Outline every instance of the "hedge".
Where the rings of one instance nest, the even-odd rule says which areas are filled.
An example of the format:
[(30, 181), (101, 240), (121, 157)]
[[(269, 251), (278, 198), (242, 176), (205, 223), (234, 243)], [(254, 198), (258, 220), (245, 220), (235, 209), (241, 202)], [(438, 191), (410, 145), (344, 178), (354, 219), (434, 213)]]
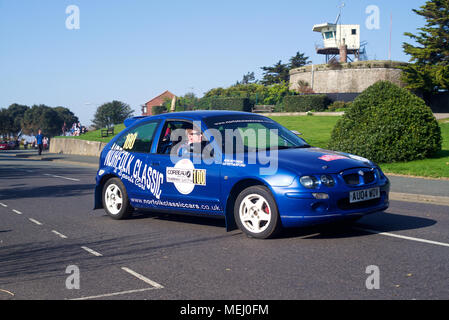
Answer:
[(294, 96), (286, 96), (284, 99), (284, 106), (286, 112), (301, 112), (316, 111), (320, 112), (322, 111), (326, 111), (331, 102), (331, 100), (325, 95), (296, 95)]
[(209, 98), (201, 98), (196, 108), (198, 110), (227, 110), (238, 111), (251, 112), (252, 108), (253, 108), (254, 104), (250, 99), (246, 98), (235, 97), (223, 98), (218, 98), (213, 97)]
[(152, 115), (158, 115), (163, 113), (167, 111), (167, 107), (164, 105), (160, 106), (153, 106), (152, 109)]

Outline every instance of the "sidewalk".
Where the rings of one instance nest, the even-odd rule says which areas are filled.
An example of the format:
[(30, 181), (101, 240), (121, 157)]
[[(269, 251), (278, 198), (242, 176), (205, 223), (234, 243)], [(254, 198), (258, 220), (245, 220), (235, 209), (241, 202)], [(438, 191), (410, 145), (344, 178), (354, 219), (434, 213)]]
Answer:
[[(387, 175), (391, 182), (390, 199), (392, 200), (432, 204), (449, 206), (449, 180), (443, 180), (419, 178), (407, 177), (391, 175)], [(82, 166), (97, 168), (99, 167), (99, 158), (88, 156), (61, 154), (52, 154), (44, 152), (42, 156), (38, 156), (36, 150), (31, 150), (25, 151), (16, 152), (15, 156), (28, 159), (33, 160), (50, 161)], [(14, 156), (12, 152), (10, 156)]]
[(99, 167), (99, 158), (97, 157), (77, 155), (61, 154), (49, 153), (44, 151), (41, 156), (38, 155), (36, 150), (22, 150), (18, 151), (9, 151), (6, 155), (13, 157), (22, 158), (31, 160), (50, 161), (57, 163), (59, 162), (63, 163), (90, 167), (97, 168)]

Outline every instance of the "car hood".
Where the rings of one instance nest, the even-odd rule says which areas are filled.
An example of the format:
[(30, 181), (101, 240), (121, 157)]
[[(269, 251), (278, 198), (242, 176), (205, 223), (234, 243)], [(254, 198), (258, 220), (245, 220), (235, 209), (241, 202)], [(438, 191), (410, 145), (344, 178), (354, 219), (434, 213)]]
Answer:
[(309, 174), (330, 173), (337, 174), (344, 170), (355, 168), (370, 168), (375, 164), (367, 159), (346, 153), (331, 151), (318, 148), (303, 148), (299, 149), (287, 149), (278, 151), (278, 168), (290, 170), (298, 174)]

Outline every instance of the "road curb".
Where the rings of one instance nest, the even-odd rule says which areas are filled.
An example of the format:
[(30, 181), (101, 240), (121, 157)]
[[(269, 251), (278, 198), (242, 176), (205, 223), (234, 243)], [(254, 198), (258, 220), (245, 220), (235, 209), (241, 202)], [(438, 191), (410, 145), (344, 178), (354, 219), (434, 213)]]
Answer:
[(394, 192), (390, 192), (390, 200), (409, 202), (418, 203), (423, 203), (432, 204), (436, 205), (449, 206), (449, 197), (435, 196), (426, 195), (414, 194), (400, 193)]
[(427, 180), (438, 181), (449, 181), (449, 178), (443, 177), (436, 178), (432, 177), (417, 176), (402, 174), (392, 173), (384, 172), (384, 173), (388, 178), (388, 176), (399, 177), (417, 179)]

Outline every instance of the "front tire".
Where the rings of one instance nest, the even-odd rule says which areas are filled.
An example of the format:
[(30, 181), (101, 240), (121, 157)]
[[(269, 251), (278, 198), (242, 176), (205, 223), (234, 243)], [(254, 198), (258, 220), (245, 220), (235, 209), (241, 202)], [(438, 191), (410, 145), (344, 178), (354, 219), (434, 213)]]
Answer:
[(278, 234), (281, 229), (281, 224), (277, 206), (271, 193), (265, 186), (253, 186), (242, 191), (237, 198), (234, 207), (234, 215), (236, 223), (241, 230), (250, 237), (261, 239), (271, 238)]
[(125, 219), (131, 216), (133, 209), (129, 203), (128, 195), (124, 186), (120, 179), (116, 178), (111, 178), (104, 184), (102, 195), (103, 207), (108, 215), (112, 218), (116, 220), (120, 220)]

